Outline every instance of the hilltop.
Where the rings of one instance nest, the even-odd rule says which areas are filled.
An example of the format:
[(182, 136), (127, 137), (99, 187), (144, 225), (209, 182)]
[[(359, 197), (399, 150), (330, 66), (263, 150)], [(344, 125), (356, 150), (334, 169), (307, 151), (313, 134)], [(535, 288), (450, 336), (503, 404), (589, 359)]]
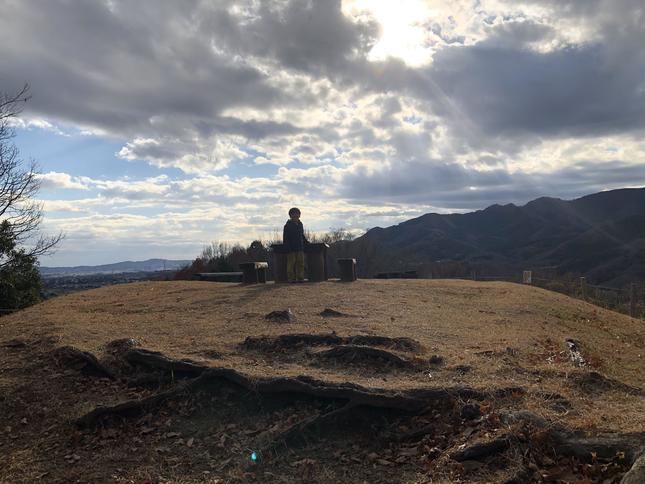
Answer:
[[(111, 286), (57, 298), (0, 319), (0, 389), (0, 445), (6, 455), (0, 481), (35, 480), (39, 475), (51, 480), (169, 480), (175, 482), (333, 482), (337, 481), (410, 482), (476, 480), (524, 482), (536, 475), (557, 479), (619, 479), (645, 446), (643, 360), (645, 353), (644, 322), (531, 286), (454, 280), (360, 281), (349, 285), (338, 283), (245, 286), (202, 282), (148, 282)], [(288, 309), (291, 315), (266, 319), (267, 313)]]
[(379, 255), (377, 269), (388, 270), (397, 267), (421, 267), (421, 272), (435, 261), (455, 261), (487, 267), (493, 271), (511, 268), (518, 270), (534, 267), (555, 266), (559, 273), (574, 273), (585, 275), (590, 281), (619, 286), (635, 280), (645, 280), (645, 188), (605, 191), (569, 201), (545, 197), (534, 200), (522, 206), (512, 204), (491, 206), (483, 210), (461, 214), (427, 214), (387, 228), (373, 228), (351, 244), (360, 253), (360, 247), (370, 244)]

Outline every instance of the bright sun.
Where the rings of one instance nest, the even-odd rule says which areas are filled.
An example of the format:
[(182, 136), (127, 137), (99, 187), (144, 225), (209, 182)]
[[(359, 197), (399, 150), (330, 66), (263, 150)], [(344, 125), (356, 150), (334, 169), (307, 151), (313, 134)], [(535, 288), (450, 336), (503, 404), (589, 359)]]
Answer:
[(426, 28), (423, 24), (431, 17), (431, 10), (428, 5), (429, 2), (421, 0), (343, 0), (343, 11), (349, 16), (359, 16), (366, 12), (375, 18), (381, 27), (381, 37), (371, 51), (369, 55), (370, 60), (382, 60), (388, 57), (398, 57), (410, 65), (419, 65), (429, 62), (431, 58), (432, 50), (426, 41)]

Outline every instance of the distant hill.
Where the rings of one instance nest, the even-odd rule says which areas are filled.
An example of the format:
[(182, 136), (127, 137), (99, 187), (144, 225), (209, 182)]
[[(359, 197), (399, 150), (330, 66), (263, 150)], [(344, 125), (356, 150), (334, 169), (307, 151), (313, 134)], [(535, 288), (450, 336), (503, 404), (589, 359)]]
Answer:
[(91, 274), (114, 273), (141, 272), (147, 272), (178, 269), (183, 266), (190, 265), (193, 260), (177, 260), (155, 259), (149, 259), (144, 261), (126, 261), (109, 264), (93, 266), (53, 267), (40, 267), (40, 272), (43, 277), (47, 277), (65, 275), (78, 275)]
[(513, 204), (495, 205), (472, 213), (443, 215), (432, 213), (386, 228), (374, 228), (352, 243), (356, 246), (369, 244), (379, 255), (379, 268), (388, 267), (394, 269), (434, 263), (438, 261), (459, 261), (474, 265), (480, 264), (490, 267), (523, 268), (555, 266), (559, 273), (579, 273), (587, 275), (593, 282), (618, 285), (635, 280), (645, 280), (645, 188), (606, 191), (569, 201), (553, 198), (539, 198), (519, 207)]

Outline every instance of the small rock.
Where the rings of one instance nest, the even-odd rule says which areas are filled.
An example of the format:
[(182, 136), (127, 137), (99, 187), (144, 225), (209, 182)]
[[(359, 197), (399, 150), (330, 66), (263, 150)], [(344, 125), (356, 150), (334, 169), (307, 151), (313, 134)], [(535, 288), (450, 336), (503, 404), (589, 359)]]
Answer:
[(289, 323), (294, 322), (296, 318), (295, 315), (289, 307), (288, 309), (279, 311), (273, 311), (265, 315), (265, 319), (275, 321), (273, 322)]
[(320, 313), (320, 316), (325, 317), (343, 317), (348, 315), (346, 315), (333, 309), (327, 308)]

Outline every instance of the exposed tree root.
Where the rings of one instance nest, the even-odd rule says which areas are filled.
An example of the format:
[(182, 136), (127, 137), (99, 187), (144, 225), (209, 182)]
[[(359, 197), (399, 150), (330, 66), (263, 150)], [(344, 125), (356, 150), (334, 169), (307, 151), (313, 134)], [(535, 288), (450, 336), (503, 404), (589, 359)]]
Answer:
[(184, 382), (169, 390), (161, 392), (146, 398), (126, 401), (113, 406), (100, 406), (79, 418), (75, 420), (76, 425), (83, 428), (95, 426), (110, 417), (130, 417), (143, 415), (153, 408), (161, 404), (170, 399), (191, 391), (202, 383), (203, 377), (200, 377)]
[(395, 337), (395, 338), (380, 336), (364, 335), (360, 335), (341, 337), (334, 333), (313, 334), (301, 333), (303, 334), (295, 333), (291, 334), (286, 334), (275, 337), (264, 336), (256, 337), (247, 337), (241, 346), (246, 349), (251, 349), (265, 351), (281, 350), (288, 349), (299, 348), (307, 346), (325, 346), (348, 345), (377, 346), (411, 352), (419, 352), (422, 348), (419, 342), (412, 339), (404, 337)]
[(645, 390), (625, 384), (625, 383), (607, 377), (595, 371), (578, 373), (569, 376), (570, 381), (581, 390), (594, 393), (599, 391), (618, 390), (632, 395), (645, 396)]
[(96, 357), (90, 353), (82, 351), (76, 348), (69, 346), (64, 346), (54, 350), (53, 355), (58, 363), (73, 367), (87, 374), (91, 374), (106, 377), (111, 379), (115, 379), (114, 373), (109, 369), (98, 361)]
[[(314, 353), (311, 355), (318, 359), (329, 360), (331, 359), (345, 363), (357, 363), (370, 364), (373, 370), (382, 369), (383, 364), (388, 368), (397, 368), (412, 369), (415, 365), (409, 360), (388, 351), (368, 346), (352, 345), (340, 345), (330, 349)], [(374, 366), (375, 362), (380, 365)]]
[[(335, 410), (308, 417), (276, 434), (268, 434), (260, 442), (259, 453), (278, 452), (281, 445), (285, 448), (310, 433), (317, 435), (340, 421), (352, 419), (357, 408), (393, 411), (400, 415), (424, 415), (426, 411), (439, 403), (452, 407), (461, 401), (522, 396), (527, 392), (520, 388), (499, 389), (493, 392), (484, 392), (462, 387), (444, 389), (434, 388), (418, 388), (400, 391), (363, 387), (355, 384), (325, 382), (308, 377), (274, 377), (252, 378), (233, 369), (208, 367), (184, 360), (174, 360), (160, 353), (138, 349), (130, 349), (123, 356), (129, 363), (149, 368), (198, 376), (169, 389), (140, 400), (127, 401), (113, 406), (99, 407), (78, 419), (75, 423), (81, 427), (92, 427), (115, 417), (124, 418), (143, 415), (170, 399), (183, 397), (215, 383), (230, 383), (246, 392), (262, 397), (282, 394), (292, 396), (311, 397), (329, 402)], [(539, 449), (546, 452), (575, 457), (580, 460), (607, 459), (624, 456), (623, 464), (630, 467), (645, 448), (645, 434), (582, 436), (525, 410), (500, 415), (501, 421), (507, 429), (505, 434), (490, 441), (478, 443), (452, 452), (446, 456), (457, 461), (483, 460), (514, 447)], [(438, 422), (401, 434), (391, 433), (383, 435), (389, 440), (399, 442), (446, 431)]]
[(124, 355), (124, 359), (129, 363), (133, 365), (138, 365), (150, 368), (166, 370), (181, 374), (199, 375), (209, 367), (198, 364), (189, 360), (178, 360), (169, 358), (159, 352), (151, 351), (143, 349), (130, 349)]
[(294, 333), (292, 334), (286, 334), (275, 337), (263, 336), (255, 337), (248, 336), (241, 345), (245, 349), (249, 349), (265, 351), (296, 348), (308, 346), (337, 345), (342, 343), (342, 338), (334, 333), (318, 334)]
[(554, 439), (556, 443), (555, 448), (558, 453), (569, 456), (573, 456), (582, 461), (591, 462), (594, 458), (611, 459), (623, 453), (627, 462), (632, 463), (645, 448), (645, 434), (602, 435), (591, 438), (576, 437), (563, 434), (554, 435)]
[(636, 459), (630, 469), (623, 477), (620, 484), (642, 484), (645, 480), (645, 452)]
[(422, 347), (420, 343), (410, 338), (404, 337), (389, 337), (370, 335), (358, 335), (346, 337), (344, 343), (347, 344), (363, 345), (376, 346), (380, 346), (392, 349), (411, 352), (417, 352), (421, 351)]
[(124, 415), (163, 401), (179, 392), (195, 389), (209, 381), (224, 380), (234, 384), (258, 395), (287, 394), (300, 395), (347, 402), (352, 402), (353, 407), (359, 405), (376, 408), (393, 409), (409, 412), (418, 412), (426, 408), (435, 400), (450, 401), (469, 398), (484, 399), (488, 395), (466, 387), (457, 387), (448, 389), (432, 388), (420, 388), (401, 391), (368, 388), (349, 383), (330, 383), (303, 376), (295, 377), (251, 378), (233, 369), (225, 368), (211, 368), (180, 360), (171, 359), (160, 353), (138, 349), (126, 351), (124, 358), (131, 363), (155, 369), (200, 375), (198, 377), (169, 391), (160, 393), (147, 399), (127, 402), (111, 407), (100, 407), (86, 416), (79, 419), (79, 424), (88, 425), (109, 414)]
[(645, 450), (645, 433), (617, 434), (607, 434), (590, 437), (584, 437), (560, 425), (550, 422), (539, 416), (527, 411), (519, 411), (502, 415), (502, 422), (508, 425), (523, 424), (534, 430), (541, 430), (545, 433), (548, 446), (558, 454), (575, 457), (582, 461), (590, 461), (595, 458), (610, 459), (618, 454), (623, 455), (625, 460), (630, 464)]
[(402, 442), (406, 441), (415, 440), (425, 437), (427, 435), (432, 435), (436, 433), (438, 429), (437, 423), (433, 422), (413, 430), (399, 434), (389, 435), (390, 439), (398, 442)]
[(509, 435), (505, 435), (491, 441), (478, 443), (459, 451), (450, 454), (450, 458), (460, 462), (468, 460), (479, 460), (504, 451), (509, 448), (511, 444), (511, 440)]

